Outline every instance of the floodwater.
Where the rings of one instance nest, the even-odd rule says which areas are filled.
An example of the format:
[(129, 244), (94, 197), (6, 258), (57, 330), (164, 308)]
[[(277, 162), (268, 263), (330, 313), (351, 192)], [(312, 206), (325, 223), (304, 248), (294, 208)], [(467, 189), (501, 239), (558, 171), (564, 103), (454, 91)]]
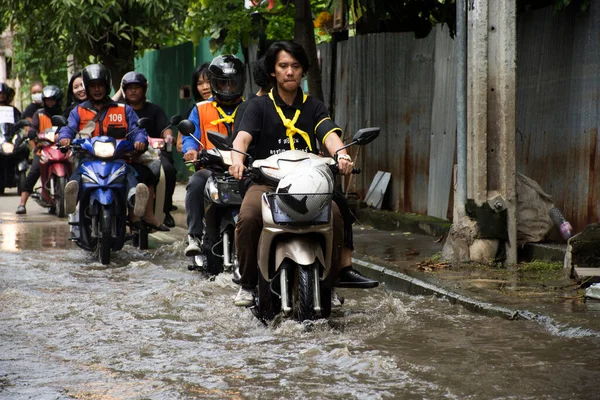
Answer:
[(68, 243), (68, 226), (61, 220), (27, 215), (27, 219), (2, 218), (0, 232), (0, 399), (426, 399), (580, 399), (596, 397), (600, 386), (600, 338), (597, 332), (535, 321), (510, 321), (478, 315), (433, 297), (416, 297), (388, 291), (383, 287), (368, 291), (340, 290), (347, 302), (327, 321), (304, 324), (278, 320), (266, 328), (248, 310), (233, 307), (232, 300), (237, 290), (228, 273), (210, 281), (187, 269), (183, 241), (142, 252), (130, 246), (115, 254), (110, 266), (103, 266), (90, 254)]

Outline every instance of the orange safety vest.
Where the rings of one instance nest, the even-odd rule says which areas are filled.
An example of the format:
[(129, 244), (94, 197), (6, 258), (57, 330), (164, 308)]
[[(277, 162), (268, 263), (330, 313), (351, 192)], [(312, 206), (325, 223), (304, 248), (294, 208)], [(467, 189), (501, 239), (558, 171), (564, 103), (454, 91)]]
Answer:
[[(199, 125), (201, 132), (201, 136), (200, 140), (205, 149), (211, 149), (215, 147), (208, 139), (207, 130), (216, 131), (228, 137), (228, 132), (227, 127), (223, 121), (216, 124), (211, 123), (219, 120), (223, 117), (211, 101), (204, 101), (197, 103), (197, 107), (199, 119)], [(233, 122), (230, 127), (233, 129)]]
[(47, 129), (52, 127), (51, 117), (41, 112), (38, 113), (39, 123), (39, 132), (43, 132)]
[[(114, 105), (109, 105), (103, 118), (99, 121), (95, 121), (95, 128), (92, 135), (93, 137), (100, 136), (106, 136), (110, 129), (124, 129), (124, 133), (127, 134), (128, 130), (128, 122), (126, 117), (125, 106), (124, 104), (112, 104)], [(98, 111), (78, 106), (78, 113), (80, 121), (79, 126), (80, 131), (86, 126), (88, 122), (93, 120), (96, 116), (97, 112)]]

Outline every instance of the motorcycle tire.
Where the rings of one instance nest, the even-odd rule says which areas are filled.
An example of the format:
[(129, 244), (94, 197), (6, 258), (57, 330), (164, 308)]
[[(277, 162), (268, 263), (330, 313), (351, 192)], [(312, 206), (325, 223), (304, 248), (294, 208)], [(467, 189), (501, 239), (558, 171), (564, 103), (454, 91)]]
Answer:
[(24, 190), (25, 185), (26, 173), (23, 171), (22, 171), (18, 173), (17, 189), (19, 197), (21, 195), (23, 190)]
[(222, 242), (213, 248), (215, 241), (211, 238), (205, 237), (204, 250), (206, 257), (206, 265), (204, 269), (208, 274), (215, 276), (223, 272), (223, 259), (219, 256), (218, 256), (213, 253), (222, 254)]
[(103, 206), (101, 214), (99, 221), (100, 227), (99, 232), (100, 234), (98, 250), (99, 260), (101, 264), (106, 265), (110, 264), (110, 260), (112, 245), (112, 214), (110, 206)]
[(306, 266), (296, 265), (294, 273), (294, 280), (292, 294), (293, 294), (292, 303), (292, 308), (293, 318), (299, 322), (316, 319), (316, 314), (314, 308), (314, 297), (313, 293), (314, 289), (314, 284), (313, 271), (314, 265)]
[(66, 217), (65, 206), (65, 202), (64, 189), (66, 185), (67, 181), (66, 177), (61, 177), (53, 175), (52, 179), (52, 183), (54, 192), (55, 210), (57, 217), (62, 218)]

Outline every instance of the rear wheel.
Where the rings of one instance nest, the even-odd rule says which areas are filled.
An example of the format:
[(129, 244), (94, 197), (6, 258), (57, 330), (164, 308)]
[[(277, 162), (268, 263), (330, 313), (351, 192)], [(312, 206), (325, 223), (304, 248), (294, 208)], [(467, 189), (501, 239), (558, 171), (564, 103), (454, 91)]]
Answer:
[(110, 255), (112, 247), (112, 214), (110, 206), (103, 206), (99, 222), (100, 226), (99, 233), (100, 234), (98, 250), (99, 256), (99, 261), (104, 265), (110, 264)]
[[(303, 266), (297, 265), (295, 269), (293, 291), (293, 304), (292, 308), (295, 319), (300, 322), (307, 320), (312, 320), (316, 317), (314, 309), (314, 280), (313, 271), (314, 265), (310, 266)], [(330, 299), (326, 299), (326, 301), (330, 301)]]
[(60, 177), (53, 174), (52, 181), (54, 192), (54, 197), (56, 214), (60, 219), (66, 216), (65, 208), (65, 204), (64, 189), (67, 182), (66, 177)]

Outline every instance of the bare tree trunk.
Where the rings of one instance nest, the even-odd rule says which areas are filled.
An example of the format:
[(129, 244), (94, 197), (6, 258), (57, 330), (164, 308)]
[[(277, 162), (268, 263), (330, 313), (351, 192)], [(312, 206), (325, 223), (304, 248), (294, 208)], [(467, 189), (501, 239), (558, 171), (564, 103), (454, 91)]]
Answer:
[(310, 65), (307, 76), (308, 86), (310, 95), (319, 99), (323, 100), (321, 72), (317, 53), (312, 16), (310, 5), (310, 0), (294, 0), (295, 8), (296, 12), (295, 17), (295, 26), (294, 37), (295, 41), (302, 45), (307, 53)]

